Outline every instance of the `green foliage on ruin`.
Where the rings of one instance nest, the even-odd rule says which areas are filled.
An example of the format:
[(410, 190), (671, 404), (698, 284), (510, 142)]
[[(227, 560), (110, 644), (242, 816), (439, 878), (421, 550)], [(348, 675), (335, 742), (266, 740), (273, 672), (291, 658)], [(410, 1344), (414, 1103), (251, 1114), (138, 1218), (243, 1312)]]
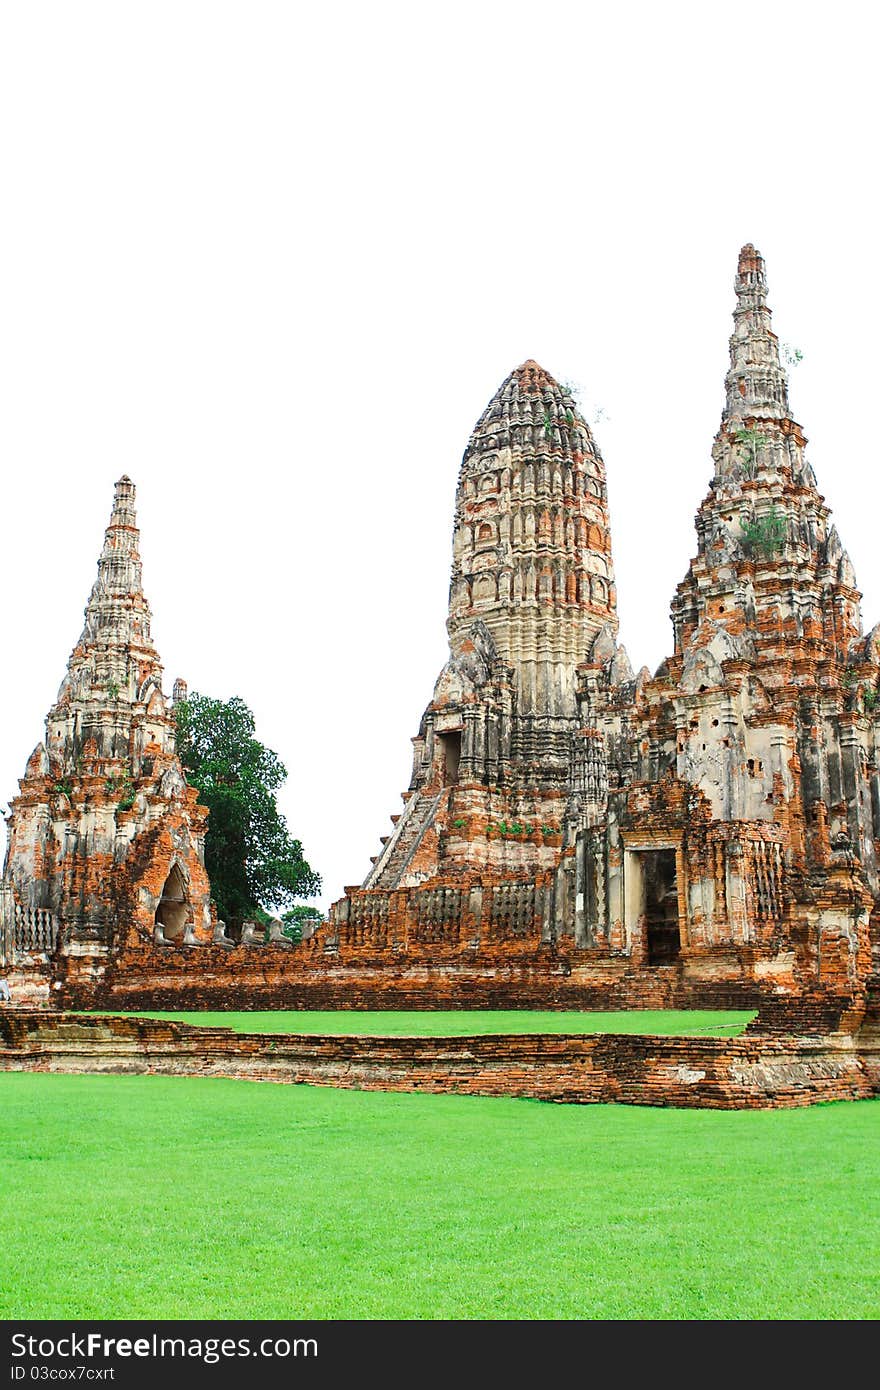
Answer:
[(742, 544), (747, 553), (769, 559), (780, 553), (785, 540), (786, 528), (785, 518), (773, 506), (770, 511), (764, 516), (744, 521), (742, 525)]
[[(524, 835), (529, 836), (536, 833), (538, 827), (518, 822), (509, 823), (505, 819), (496, 823), (488, 823), (487, 832), (495, 831), (503, 838), (510, 836)], [(552, 825), (545, 824), (540, 827), (541, 833), (545, 836), (556, 833), (559, 828)]]
[(295, 898), (312, 896), (320, 890), (321, 880), (304, 858), (301, 842), (292, 837), (276, 802), (276, 793), (286, 779), (287, 771), (276, 754), (256, 739), (254, 714), (239, 696), (225, 702), (195, 693), (175, 706), (177, 747), (189, 784), (197, 788), (201, 801), (210, 811), (205, 846), (205, 862), (219, 919), (237, 927), (245, 919), (259, 919), (266, 909), (290, 905)]
[(120, 792), (120, 798), (117, 804), (117, 810), (124, 811), (130, 810), (134, 804), (136, 792), (135, 784), (128, 773), (121, 776), (112, 775), (105, 780), (105, 788), (109, 797)]
[(740, 458), (744, 473), (747, 478), (753, 478), (757, 470), (758, 450), (766, 442), (765, 435), (753, 428), (743, 428), (735, 432), (735, 439), (740, 451)]

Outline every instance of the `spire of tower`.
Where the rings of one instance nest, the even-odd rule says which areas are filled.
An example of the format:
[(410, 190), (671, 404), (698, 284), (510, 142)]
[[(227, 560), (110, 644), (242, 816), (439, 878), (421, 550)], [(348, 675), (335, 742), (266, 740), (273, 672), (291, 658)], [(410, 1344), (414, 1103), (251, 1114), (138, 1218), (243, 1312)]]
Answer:
[(725, 379), (726, 402), (721, 424), (728, 426), (740, 424), (747, 418), (778, 420), (789, 418), (788, 386), (786, 373), (780, 362), (778, 340), (771, 326), (771, 312), (767, 306), (767, 286), (763, 256), (749, 242), (740, 251), (735, 286), (737, 304), (734, 313), (734, 330), (730, 340), (730, 368)]
[(98, 572), (85, 612), (85, 627), (80, 641), (94, 642), (100, 633), (101, 641), (118, 647), (129, 646), (133, 637), (137, 639), (137, 645), (150, 644), (149, 623), (150, 613), (142, 589), (142, 570), (135, 505), (136, 489), (130, 478), (124, 474), (115, 484), (113, 506), (98, 564)]
[(135, 505), (136, 488), (125, 474), (115, 483), (113, 505), (98, 563), (98, 572), (85, 609), (83, 630), (68, 662), (68, 670), (59, 692), (59, 701), (83, 698), (99, 701), (133, 701), (149, 675), (161, 687), (161, 665), (150, 634), (150, 609), (143, 592), (142, 573)]
[(142, 572), (138, 547), (139, 541), (135, 507), (136, 487), (128, 476), (124, 475), (115, 483), (113, 506), (98, 565), (98, 575), (90, 600), (90, 608), (94, 599), (103, 593), (118, 598), (140, 594), (142, 587)]
[[(750, 243), (740, 250), (735, 287), (734, 331), (730, 338), (730, 367), (725, 378), (726, 402), (712, 451), (716, 475), (697, 515), (698, 552), (672, 603), (677, 654), (687, 649), (702, 622), (743, 625), (762, 640), (785, 609), (779, 595), (785, 591), (798, 639), (824, 644), (821, 650), (844, 653), (861, 632), (859, 596), (852, 566), (839, 541), (805, 453), (806, 437), (790, 413), (786, 373), (780, 362), (778, 339), (772, 330), (763, 257)], [(771, 614), (763, 628), (758, 616), (765, 610)], [(743, 637), (740, 629), (732, 634), (735, 644)], [(821, 621), (802, 615), (821, 614)]]

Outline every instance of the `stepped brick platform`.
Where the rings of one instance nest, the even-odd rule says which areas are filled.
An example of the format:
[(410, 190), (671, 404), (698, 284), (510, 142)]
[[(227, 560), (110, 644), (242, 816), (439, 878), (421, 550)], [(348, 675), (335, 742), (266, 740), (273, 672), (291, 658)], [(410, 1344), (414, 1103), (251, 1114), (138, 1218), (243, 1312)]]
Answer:
[(822, 1101), (862, 1099), (880, 1094), (880, 1032), (874, 1019), (859, 1031), (785, 1037), (750, 1032), (735, 1039), (598, 1034), (585, 1036), (504, 1034), (472, 1037), (406, 1037), (238, 1034), (223, 1028), (192, 1027), (177, 1021), (8, 1009), (0, 1012), (0, 1069), (9, 1071), (175, 1075), (313, 1084), (353, 1089), (515, 1097), (567, 1103), (614, 1103), (722, 1109), (795, 1107)]

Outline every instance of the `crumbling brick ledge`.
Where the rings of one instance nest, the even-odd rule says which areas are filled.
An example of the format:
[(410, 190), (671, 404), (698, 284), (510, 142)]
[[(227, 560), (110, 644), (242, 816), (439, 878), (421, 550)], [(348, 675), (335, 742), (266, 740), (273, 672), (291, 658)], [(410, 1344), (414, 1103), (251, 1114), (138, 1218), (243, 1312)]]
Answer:
[(822, 1101), (862, 1099), (880, 1094), (880, 1036), (873, 1026), (866, 1032), (790, 1037), (749, 1033), (734, 1039), (599, 1034), (587, 1035), (510, 1034), (469, 1037), (408, 1037), (238, 1034), (229, 1029), (192, 1026), (176, 1021), (18, 1009), (0, 1011), (0, 1070), (61, 1073), (144, 1074), (233, 1078), (369, 1090), (517, 1097), (569, 1103), (616, 1103), (721, 1109), (794, 1107)]

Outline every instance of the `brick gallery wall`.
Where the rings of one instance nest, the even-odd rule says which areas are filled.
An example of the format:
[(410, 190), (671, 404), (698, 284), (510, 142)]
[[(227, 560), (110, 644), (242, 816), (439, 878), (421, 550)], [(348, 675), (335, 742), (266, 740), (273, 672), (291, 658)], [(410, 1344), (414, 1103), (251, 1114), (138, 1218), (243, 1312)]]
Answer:
[(195, 949), (146, 948), (125, 953), (102, 979), (96, 980), (81, 972), (76, 961), (69, 961), (67, 977), (54, 1002), (68, 1008), (227, 1010), (258, 1009), (489, 1009), (758, 1008), (764, 993), (759, 983), (750, 978), (741, 952), (713, 950), (665, 969), (633, 968), (627, 957), (607, 959), (588, 966), (573, 964), (564, 956), (534, 953), (517, 958), (502, 950), (480, 952), (479, 962), (435, 956), (417, 960), (390, 959), (387, 954), (340, 959), (316, 954), (313, 959), (281, 948)]

